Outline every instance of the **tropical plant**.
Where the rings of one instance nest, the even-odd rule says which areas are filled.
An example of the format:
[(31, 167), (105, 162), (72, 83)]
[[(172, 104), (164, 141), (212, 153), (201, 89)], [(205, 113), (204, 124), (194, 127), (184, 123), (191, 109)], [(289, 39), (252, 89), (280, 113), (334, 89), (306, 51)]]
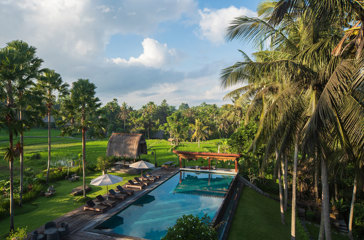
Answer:
[(99, 99), (95, 96), (96, 92), (95, 93), (96, 86), (87, 79), (80, 79), (73, 83), (70, 92), (70, 96), (63, 99), (62, 110), (61, 108), (63, 120), (59, 123), (63, 125), (62, 134), (69, 134), (73, 132), (82, 132), (82, 158), (83, 180), (83, 196), (86, 197), (86, 190), (85, 192), (86, 182), (85, 176), (86, 174), (86, 133), (89, 128), (96, 128), (100, 130), (100, 131), (104, 131), (101, 124), (99, 120), (99, 114), (97, 110), (100, 106)]
[(197, 216), (189, 215), (183, 215), (181, 218), (177, 219), (176, 223), (173, 227), (169, 227), (166, 235), (161, 239), (166, 240), (183, 240), (187, 239), (192, 240), (211, 240), (218, 239), (216, 230), (210, 226), (210, 219), (205, 214), (201, 219)]
[[(35, 56), (36, 49), (21, 41), (14, 41), (7, 44), (7, 46), (0, 50), (0, 79), (1, 91), (0, 95), (1, 99), (1, 125), (9, 132), (9, 146), (6, 151), (4, 158), (9, 162), (10, 188), (10, 230), (14, 230), (14, 198), (13, 193), (14, 189), (13, 182), (13, 170), (14, 158), (23, 151), (21, 143), (19, 143), (14, 146), (14, 135), (24, 131), (24, 120), (17, 117), (17, 111), (23, 111), (25, 98), (27, 100), (29, 93), (29, 88), (32, 84), (32, 80), (37, 74), (38, 69), (42, 61)], [(23, 172), (23, 162), (21, 162), (21, 179)]]
[(191, 138), (192, 140), (195, 139), (198, 143), (198, 147), (200, 147), (200, 140), (206, 140), (209, 135), (208, 128), (208, 126), (204, 126), (202, 122), (199, 119), (195, 119), (195, 124), (190, 124), (190, 128), (192, 128), (194, 132), (193, 133)]
[(42, 70), (41, 76), (38, 78), (37, 88), (44, 97), (44, 104), (47, 108), (48, 130), (48, 157), (47, 170), (46, 181), (48, 185), (51, 159), (51, 115), (53, 110), (52, 106), (55, 104), (56, 96), (55, 92), (58, 92), (58, 95), (64, 96), (68, 94), (68, 84), (63, 82), (61, 76), (53, 70), (47, 68)]

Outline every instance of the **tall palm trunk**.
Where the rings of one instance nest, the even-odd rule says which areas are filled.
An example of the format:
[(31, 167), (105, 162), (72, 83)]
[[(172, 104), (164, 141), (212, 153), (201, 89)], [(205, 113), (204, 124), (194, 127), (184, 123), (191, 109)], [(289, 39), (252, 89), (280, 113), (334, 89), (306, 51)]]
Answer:
[[(23, 138), (24, 136), (23, 129), (22, 127), (20, 134), (20, 184), (19, 201), (19, 206), (22, 206), (22, 202), (23, 188), (23, 183), (24, 165), (24, 156), (23, 149), (24, 143)], [(22, 121), (22, 108), (20, 108), (19, 116), (19, 120)]]
[(83, 174), (83, 197), (86, 197), (86, 181), (85, 177), (86, 163), (85, 158), (86, 160), (86, 140), (85, 136), (86, 134), (86, 130), (84, 126), (85, 118), (84, 113), (82, 116), (82, 126), (83, 124), (82, 131), (82, 156)]
[[(14, 207), (13, 188), (13, 160), (14, 162), (13, 155), (13, 134), (11, 129), (9, 129), (9, 148), (10, 148), (12, 152), (10, 154), (9, 165), (10, 183), (10, 204), (9, 208), (10, 214), (10, 231), (14, 230)], [(10, 122), (9, 125), (10, 127)]]
[(200, 148), (200, 139), (198, 139), (198, 148)]
[[(10, 185), (10, 190), (9, 188), (10, 194), (9, 212), (10, 214), (10, 231), (14, 230), (14, 208), (13, 187), (13, 168), (14, 154), (13, 137), (12, 120), (13, 120), (11, 115), (10, 112), (7, 116), (7, 125), (9, 132), (9, 160), (8, 158), (9, 164)], [(7, 89), (8, 94), (7, 101), (7, 109), (8, 107), (9, 111), (13, 104), (12, 93), (12, 85), (10, 80), (8, 80)]]
[(323, 220), (326, 240), (331, 240), (331, 234), (330, 217), (329, 212), (330, 214), (329, 195), (329, 189), (327, 171), (327, 167), (326, 162), (324, 157), (322, 157), (321, 162), (321, 172), (322, 192), (322, 202)]
[(350, 207), (349, 222), (348, 231), (349, 229), (349, 238), (352, 240), (353, 240), (352, 227), (353, 224), (354, 208), (355, 201), (357, 189), (357, 175), (355, 174), (353, 187), (352, 198)]
[(316, 202), (317, 204), (319, 201), (319, 193), (318, 189), (319, 175), (319, 161), (317, 157), (317, 153), (316, 155), (316, 158), (314, 160), (314, 166), (315, 164), (314, 173), (314, 191)]
[[(282, 224), (285, 224), (284, 212), (283, 201), (283, 197), (282, 182), (281, 171), (279, 167), (278, 168), (278, 174), (279, 188), (279, 192), (280, 206), (281, 220)], [(278, 163), (279, 159), (279, 155), (277, 149), (276, 151), (276, 160)]]
[(298, 153), (298, 136), (297, 134), (296, 138), (294, 150), (294, 163), (293, 167), (292, 186), (292, 204), (291, 223), (291, 240), (294, 240), (296, 236), (296, 185), (297, 171)]
[(51, 123), (51, 107), (49, 103), (48, 106), (48, 113), (47, 111), (48, 119), (48, 155), (47, 172), (46, 181), (48, 185), (49, 179), (50, 166), (51, 160)]
[(284, 161), (281, 161), (281, 165), (283, 176), (283, 180), (284, 198), (284, 212), (288, 211), (287, 210), (288, 200), (288, 176), (287, 178), (288, 172), (288, 158), (284, 155), (283, 154)]
[(325, 235), (324, 224), (324, 213), (321, 209), (320, 227), (319, 230), (319, 234), (318, 239), (320, 240), (324, 240)]

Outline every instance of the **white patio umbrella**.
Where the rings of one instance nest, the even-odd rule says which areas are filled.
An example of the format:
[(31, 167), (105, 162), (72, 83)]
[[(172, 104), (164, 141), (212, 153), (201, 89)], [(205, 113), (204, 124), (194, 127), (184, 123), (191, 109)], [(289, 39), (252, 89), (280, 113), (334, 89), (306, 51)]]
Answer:
[(141, 169), (142, 170), (141, 172), (141, 176), (143, 171), (145, 169), (150, 169), (155, 167), (154, 164), (152, 164), (148, 162), (142, 160), (140, 161), (139, 161), (129, 165), (129, 167), (137, 169)]
[(120, 182), (124, 179), (121, 177), (109, 174), (105, 174), (93, 179), (90, 183), (91, 185), (98, 186), (107, 186), (107, 194), (108, 192), (108, 185), (112, 185)]

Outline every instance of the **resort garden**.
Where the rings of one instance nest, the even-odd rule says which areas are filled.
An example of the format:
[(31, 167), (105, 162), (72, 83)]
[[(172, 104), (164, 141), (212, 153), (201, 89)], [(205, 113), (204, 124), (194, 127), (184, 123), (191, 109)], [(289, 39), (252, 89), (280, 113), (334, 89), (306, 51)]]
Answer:
[[(105, 156), (108, 140), (112, 133), (142, 133), (147, 140), (148, 153), (139, 157), (159, 167), (168, 161), (179, 168), (179, 158), (172, 151), (239, 153), (239, 178), (244, 184), (229, 226), (228, 239), (364, 239), (364, 233), (364, 103), (364, 1), (340, 0), (303, 1), (283, 0), (262, 2), (257, 10), (258, 18), (242, 16), (233, 21), (227, 31), (227, 40), (240, 40), (254, 43), (258, 49), (250, 56), (242, 51), (242, 60), (221, 70), (221, 83), (223, 87), (238, 87), (225, 97), (233, 102), (221, 106), (203, 103), (197, 106), (181, 103), (178, 107), (169, 105), (165, 99), (159, 104), (149, 102), (137, 110), (127, 104), (127, 99), (120, 104), (117, 99), (102, 105), (97, 96), (97, 86), (89, 79), (78, 79), (69, 86), (55, 70), (43, 68), (43, 60), (37, 57), (36, 48), (20, 40), (10, 42), (0, 50), (0, 152), (4, 159), (0, 164), (0, 238), (20, 237), (69, 212), (84, 205), (87, 201), (105, 193), (106, 186), (92, 186), (92, 190), (86, 193), (86, 185), (121, 160), (132, 162), (136, 160)], [(195, 224), (213, 240), (218, 235), (205, 219), (186, 215), (177, 220), (177, 224), (169, 229), (165, 239), (173, 239), (187, 233), (181, 230)], [(208, 167), (210, 159), (197, 159), (183, 163), (189, 167)], [(235, 169), (234, 163), (229, 161), (212, 161), (216, 169)], [(140, 174), (112, 173), (123, 178), (123, 182), (107, 187), (114, 188), (131, 180)], [(43, 195), (51, 185), (56, 194), (49, 197)], [(80, 196), (69, 195), (76, 186), (83, 192)], [(80, 181), (69, 181), (70, 176), (80, 176)]]

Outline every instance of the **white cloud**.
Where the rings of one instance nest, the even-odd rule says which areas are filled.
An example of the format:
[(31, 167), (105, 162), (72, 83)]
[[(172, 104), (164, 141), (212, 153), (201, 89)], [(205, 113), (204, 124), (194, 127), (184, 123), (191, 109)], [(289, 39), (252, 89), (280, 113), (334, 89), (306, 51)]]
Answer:
[(142, 43), (143, 48), (143, 52), (140, 56), (136, 57), (130, 57), (128, 60), (120, 57), (116, 58), (112, 58), (111, 61), (116, 64), (139, 65), (143, 65), (148, 67), (161, 68), (171, 64), (177, 60), (177, 53), (175, 49), (168, 49), (167, 44), (161, 44), (156, 40), (149, 38), (145, 38)]
[[(163, 83), (157, 84), (147, 89), (143, 90), (132, 91), (122, 95), (118, 98), (121, 102), (126, 100), (132, 102), (135, 107), (140, 107), (150, 101), (153, 101), (159, 104), (162, 99), (167, 99), (169, 104), (172, 105), (179, 106), (182, 102), (186, 102), (192, 105), (198, 105), (204, 102), (212, 104), (225, 104), (231, 101), (223, 101), (223, 97), (233, 89), (221, 89), (220, 84), (219, 77), (214, 74), (206, 76), (194, 77), (189, 78), (187, 77), (173, 83)], [(106, 100), (111, 102), (112, 98)]]
[(216, 10), (211, 10), (206, 8), (203, 10), (198, 10), (201, 18), (199, 24), (201, 37), (206, 39), (216, 44), (220, 44), (224, 42), (227, 27), (230, 25), (231, 21), (237, 17), (245, 15), (251, 17), (256, 16), (256, 13), (244, 7), (238, 8), (234, 6), (230, 6), (229, 8), (224, 8)]

